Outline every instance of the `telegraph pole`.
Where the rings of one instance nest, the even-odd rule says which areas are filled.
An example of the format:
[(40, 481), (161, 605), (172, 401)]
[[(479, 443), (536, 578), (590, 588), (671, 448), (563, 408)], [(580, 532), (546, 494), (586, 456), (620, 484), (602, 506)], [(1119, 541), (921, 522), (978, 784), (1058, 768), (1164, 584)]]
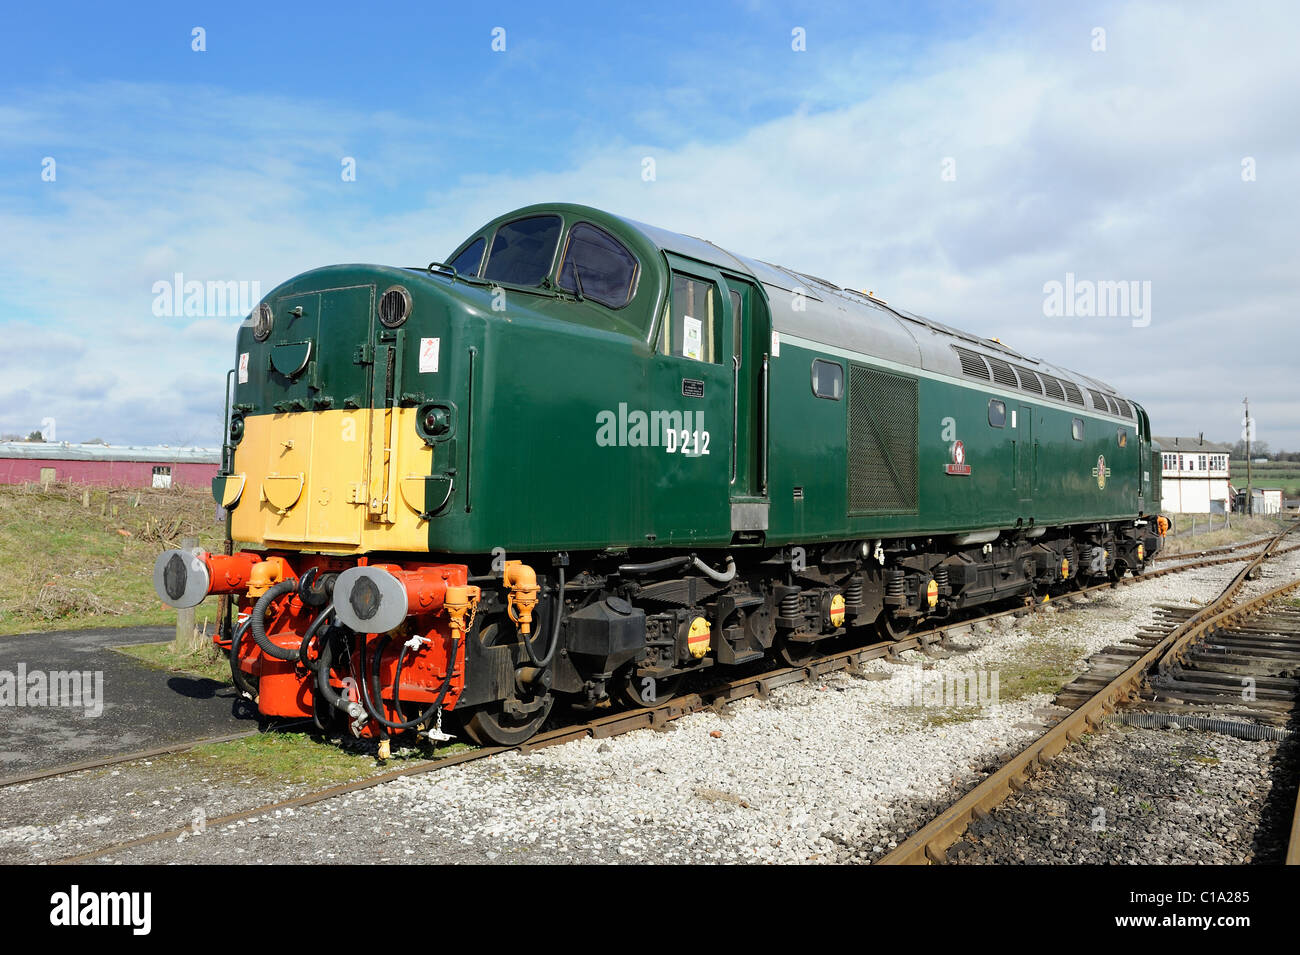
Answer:
[(1246, 450), (1247, 474), (1247, 487), (1246, 512), (1248, 516), (1253, 513), (1252, 470), (1251, 443), (1253, 435), (1253, 423), (1249, 411), (1248, 395), (1243, 401), (1245, 411), (1243, 419), (1243, 433)]

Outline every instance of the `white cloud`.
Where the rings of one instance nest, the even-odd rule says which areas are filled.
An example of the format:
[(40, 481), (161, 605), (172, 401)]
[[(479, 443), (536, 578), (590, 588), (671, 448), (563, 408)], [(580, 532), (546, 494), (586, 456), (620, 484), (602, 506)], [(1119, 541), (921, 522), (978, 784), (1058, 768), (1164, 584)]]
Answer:
[[(425, 125), (395, 112), (369, 115), (281, 99), (133, 87), (89, 88), (0, 112), (0, 130), (19, 141), (39, 143), (35, 125), (48, 116), (86, 118), (88, 135), (112, 142), (113, 104), (149, 105), (184, 143), (161, 159), (111, 149), (78, 157), (52, 194), (0, 219), (0, 280), (23, 292), (15, 318), (37, 328), (51, 323), (82, 348), (62, 339), (10, 381), (0, 412), (0, 430), (21, 430), (52, 406), (67, 420), (60, 432), (104, 432), (130, 440), (176, 440), (186, 430), (215, 437), (222, 374), (232, 358), (234, 321), (159, 320), (150, 314), (151, 283), (181, 270), (188, 278), (260, 280), (264, 290), (309, 267), (339, 261), (421, 262), (444, 255), (479, 223), (512, 207), (549, 199), (587, 202), (880, 294), (895, 303), (1111, 382), (1148, 407), (1156, 431), (1235, 439), (1241, 397), (1250, 392), (1264, 438), (1276, 446), (1300, 447), (1300, 411), (1285, 350), (1298, 295), (1294, 227), (1300, 208), (1299, 72), (1292, 48), (1298, 17), (1289, 6), (1263, 7), (1247, 18), (1208, 8), (1162, 5), (1044, 14), (1021, 31), (989, 33), (942, 45), (907, 61), (869, 46), (853, 58), (819, 63), (805, 97), (813, 107), (767, 121), (727, 140), (653, 144), (619, 141), (581, 151), (565, 169), (504, 175), (430, 176), (420, 167), (428, 152)], [(1043, 284), (1071, 273), (1087, 279), (1151, 281), (1152, 325), (1135, 329), (1127, 319), (1050, 319), (1043, 316)], [(63, 387), (71, 377), (104, 382), (95, 417)], [(338, 155), (359, 154), (368, 179), (350, 191), (338, 181)], [(671, 109), (648, 106), (665, 138), (673, 131)], [(1089, 50), (1090, 30), (1099, 23), (1107, 29), (1107, 52)], [(410, 209), (389, 213), (386, 189), (409, 197)], [(656, 157), (658, 181), (641, 181), (641, 157)], [(1257, 160), (1258, 181), (1241, 182), (1243, 156)], [(158, 401), (168, 388), (186, 389), (188, 405)], [(956, 181), (940, 178), (946, 156), (956, 163)], [(82, 141), (63, 128), (67, 150)], [(147, 372), (168, 368), (165, 384)]]

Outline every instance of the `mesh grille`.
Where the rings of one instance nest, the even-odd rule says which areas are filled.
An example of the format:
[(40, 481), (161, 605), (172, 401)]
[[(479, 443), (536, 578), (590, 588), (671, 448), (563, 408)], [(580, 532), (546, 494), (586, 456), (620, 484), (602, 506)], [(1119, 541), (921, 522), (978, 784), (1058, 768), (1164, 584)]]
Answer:
[(990, 380), (990, 373), (983, 357), (978, 354), (959, 347), (953, 346), (960, 359), (963, 373), (968, 376), (980, 378), (986, 380)]
[(1123, 417), (1131, 419), (1133, 415), (1130, 404), (1126, 400), (1117, 398), (1116, 401), (1119, 408), (1119, 412)]
[(1019, 376), (1021, 388), (1039, 394), (1043, 394), (1043, 388), (1036, 373), (1028, 369), (1023, 368), (1019, 366), (1013, 366)]
[(1009, 364), (998, 359), (993, 358), (989, 358), (988, 361), (994, 376), (994, 380), (1003, 385), (1012, 388), (1020, 387), (1018, 381), (1014, 372)]
[(1062, 382), (1050, 376), (1040, 373), (1040, 377), (1044, 384), (1047, 396), (1060, 400), (1065, 400), (1065, 395), (1062, 386)]
[(1080, 406), (1084, 405), (1083, 397), (1079, 389), (1073, 382), (1067, 381), (1062, 382), (1065, 389), (1067, 400)]
[(849, 453), (848, 464), (849, 510), (852, 514), (888, 512), (914, 512), (917, 507), (918, 473), (917, 469), (918, 387), (917, 380), (851, 363), (849, 399)]
[(1097, 391), (1089, 389), (1088, 392), (1091, 399), (1093, 408), (1103, 411), (1109, 411), (1104, 395)]

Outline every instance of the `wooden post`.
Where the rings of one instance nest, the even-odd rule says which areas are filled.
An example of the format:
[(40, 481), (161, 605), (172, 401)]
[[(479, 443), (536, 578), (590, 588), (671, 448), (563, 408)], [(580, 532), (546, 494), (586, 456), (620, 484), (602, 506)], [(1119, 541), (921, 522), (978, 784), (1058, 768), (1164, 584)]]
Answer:
[[(196, 648), (197, 640), (195, 634), (196, 609), (192, 608), (178, 608), (174, 650), (177, 655), (183, 655), (191, 653)], [(181, 540), (181, 551), (187, 551), (196, 547), (198, 543), (196, 538), (188, 537)]]

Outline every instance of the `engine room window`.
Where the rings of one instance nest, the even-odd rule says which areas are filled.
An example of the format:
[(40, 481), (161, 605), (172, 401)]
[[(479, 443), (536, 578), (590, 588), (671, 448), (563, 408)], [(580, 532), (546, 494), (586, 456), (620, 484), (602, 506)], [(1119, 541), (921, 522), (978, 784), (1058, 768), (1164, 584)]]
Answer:
[(580, 290), (583, 297), (613, 308), (619, 308), (627, 304), (632, 296), (638, 269), (638, 261), (619, 241), (599, 228), (586, 223), (578, 223), (570, 231), (558, 280), (559, 288), (576, 293)]
[(493, 240), (484, 275), (487, 280), (526, 286), (537, 286), (549, 275), (561, 229), (560, 216), (542, 215), (517, 220), (499, 227)]
[(714, 363), (719, 360), (718, 333), (720, 322), (716, 301), (715, 285), (708, 281), (674, 273), (672, 279), (672, 294), (665, 313), (660, 336), (660, 349), (663, 354)]
[(1118, 429), (1117, 436), (1118, 446), (1122, 448), (1126, 447), (1128, 438), (1126, 429)]
[(812, 390), (817, 397), (835, 400), (840, 400), (843, 394), (844, 373), (841, 364), (818, 359), (812, 362)]
[(477, 277), (486, 243), (486, 239), (479, 237), (449, 264), (455, 270), (458, 275), (469, 277)]
[(1082, 441), (1084, 438), (1084, 423), (1082, 419), (1078, 418), (1072, 418), (1072, 436), (1075, 441)]
[(1003, 401), (996, 399), (991, 399), (989, 403), (988, 414), (989, 424), (993, 427), (1001, 428), (1005, 426), (1006, 420), (1006, 406)]

